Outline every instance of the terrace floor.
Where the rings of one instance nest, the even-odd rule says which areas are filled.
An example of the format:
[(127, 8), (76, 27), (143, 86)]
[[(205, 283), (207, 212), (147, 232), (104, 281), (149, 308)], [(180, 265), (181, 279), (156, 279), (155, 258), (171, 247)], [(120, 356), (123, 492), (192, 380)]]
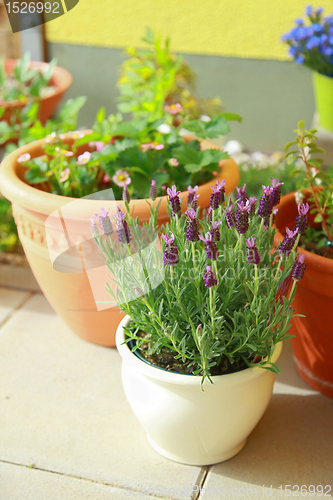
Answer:
[[(150, 446), (140, 425), (133, 414), (123, 394), (121, 382), (121, 360), (116, 349), (100, 347), (83, 341), (71, 332), (55, 314), (40, 291), (28, 268), (14, 268), (2, 265), (0, 269), (0, 500), (118, 500), (128, 498), (217, 499), (225, 497), (230, 498), (268, 497), (276, 499), (288, 496), (288, 488), (292, 488), (292, 496), (301, 496), (300, 486), (322, 486), (326, 498), (333, 495), (333, 400), (314, 391), (298, 376), (293, 363), (290, 344), (286, 342), (279, 362), (282, 372), (277, 378), (272, 399), (266, 412), (241, 452), (229, 461), (209, 467), (194, 467), (171, 462), (157, 454)], [(325, 496), (314, 494), (313, 499)]]

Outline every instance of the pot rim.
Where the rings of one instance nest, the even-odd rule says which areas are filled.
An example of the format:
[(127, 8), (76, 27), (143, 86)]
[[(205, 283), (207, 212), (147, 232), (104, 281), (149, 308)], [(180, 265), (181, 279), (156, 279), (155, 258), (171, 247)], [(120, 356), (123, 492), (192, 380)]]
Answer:
[[(147, 377), (163, 382), (178, 385), (194, 386), (197, 387), (201, 386), (201, 377), (188, 374), (180, 374), (164, 370), (146, 363), (136, 356), (130, 349), (127, 344), (123, 343), (125, 339), (123, 327), (128, 325), (130, 321), (130, 316), (126, 315), (119, 324), (116, 333), (116, 346), (119, 353), (123, 360), (131, 364), (134, 368)], [(206, 379), (204, 383), (206, 385), (241, 385), (251, 379), (263, 376), (268, 371), (259, 367), (251, 367), (234, 373), (210, 376), (214, 384), (212, 384)], [(275, 344), (275, 350), (272, 357), (272, 362), (276, 362), (280, 355), (282, 350), (282, 342)]]
[[(0, 190), (4, 196), (12, 202), (16, 202), (22, 206), (36, 212), (48, 215), (61, 207), (79, 199), (45, 192), (37, 189), (20, 179), (18, 172), (24, 168), (16, 161), (23, 153), (31, 153), (32, 158), (42, 154), (42, 146), (45, 142), (45, 138), (20, 147), (11, 153), (4, 159), (0, 165)], [(232, 190), (238, 184), (239, 178), (239, 170), (237, 165), (231, 157), (226, 160), (221, 160), (220, 165), (223, 166), (223, 176), (222, 171), (212, 180), (199, 186), (198, 190), (198, 194), (202, 193), (218, 179), (220, 180), (226, 177), (231, 177), (231, 172), (236, 169), (238, 174), (236, 184), (232, 183)], [(85, 200), (90, 202), (91, 212), (99, 211), (102, 203), (115, 203), (120, 206), (123, 211), (125, 210), (125, 203), (121, 200), (92, 200)], [(135, 216), (135, 209), (142, 210), (147, 210), (147, 199), (135, 199), (131, 201)], [(82, 213), (82, 204), (79, 210), (73, 210), (73, 217), (79, 219), (86, 219), (86, 214)], [(161, 208), (167, 207), (167, 194), (156, 199), (155, 204), (161, 202)], [(203, 149), (210, 147), (220, 149), (215, 144), (205, 140), (202, 140)], [(187, 197), (188, 190), (181, 192), (180, 197)], [(88, 129), (80, 132), (89, 133), (92, 131)], [(68, 138), (68, 144), (72, 140)]]
[[(50, 76), (56, 78), (56, 81), (54, 85), (56, 89), (53, 93), (47, 96), (41, 98), (41, 102), (47, 102), (51, 99), (53, 99), (63, 93), (72, 85), (73, 78), (70, 72), (65, 69), (59, 66), (55, 66), (53, 69), (53, 74)], [(6, 109), (23, 107), (25, 105), (25, 101), (14, 101), (10, 102), (5, 102), (4, 104), (0, 105)], [(36, 61), (31, 61), (31, 67), (41, 67), (49, 63)], [(7, 66), (14, 65), (19, 59), (5, 59), (5, 70)]]
[[(333, 260), (313, 253), (301, 248), (297, 248), (297, 253), (303, 254), (305, 257), (307, 265), (324, 268), (331, 273), (333, 273)], [(295, 199), (296, 190), (281, 197), (280, 203), (277, 207), (283, 214), (287, 209), (288, 205), (293, 204), (297, 206)], [(275, 225), (277, 231), (275, 235), (275, 238), (279, 244), (283, 240), (283, 236), (279, 228)]]

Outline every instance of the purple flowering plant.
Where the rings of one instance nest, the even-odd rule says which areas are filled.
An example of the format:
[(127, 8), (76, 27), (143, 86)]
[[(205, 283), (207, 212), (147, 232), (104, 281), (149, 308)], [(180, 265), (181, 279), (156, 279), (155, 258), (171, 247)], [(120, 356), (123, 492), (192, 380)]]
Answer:
[(301, 19), (295, 19), (296, 26), (287, 33), (282, 36), (282, 41), (289, 45), (289, 53), (293, 58), (297, 64), (303, 64), (313, 70), (327, 76), (333, 76), (333, 14), (324, 18), (322, 8), (314, 9), (310, 6), (308, 6), (305, 13), (308, 23)]
[[(319, 147), (316, 143), (316, 129), (308, 130), (304, 129), (305, 121), (299, 121), (297, 129), (294, 130), (296, 137), (294, 141), (290, 142), (285, 145), (286, 157), (299, 166), (291, 173), (298, 181), (295, 196), (298, 207), (298, 215), (296, 221), (296, 226), (302, 236), (300, 247), (329, 258), (333, 258), (333, 173), (332, 169), (323, 170), (321, 167), (323, 162), (322, 158), (315, 158), (317, 154), (326, 154), (325, 150)], [(313, 223), (309, 226), (309, 217), (311, 217)]]
[[(202, 380), (218, 374), (229, 373), (256, 366), (278, 372), (278, 368), (271, 360), (275, 345), (288, 337), (289, 324), (294, 312), (291, 306), (297, 283), (303, 276), (306, 266), (303, 258), (296, 255), (299, 236), (298, 228), (289, 231), (279, 248), (274, 245), (274, 207), (280, 200), (281, 182), (272, 178), (272, 186), (264, 186), (260, 201), (248, 196), (245, 185), (238, 193), (236, 201), (232, 203), (225, 198), (224, 182), (213, 185), (209, 213), (202, 220), (193, 206), (194, 187), (189, 191), (189, 200), (181, 200), (176, 185), (169, 189), (169, 222), (160, 228), (156, 226), (156, 203), (153, 195), (150, 202), (152, 215), (150, 221), (142, 226), (131, 216), (131, 203), (126, 201), (127, 213), (114, 213), (112, 224), (117, 224), (117, 236), (105, 233), (105, 220), (100, 223), (103, 235), (92, 218), (92, 234), (107, 263), (113, 285), (107, 283), (106, 288), (120, 309), (131, 317), (130, 327), (126, 328), (127, 342), (134, 342), (132, 347), (154, 364), (169, 370), (202, 376)], [(187, 202), (187, 210), (183, 215), (179, 210), (181, 204)], [(153, 249), (150, 244), (155, 238), (158, 243)], [(104, 210), (101, 217), (110, 217)]]

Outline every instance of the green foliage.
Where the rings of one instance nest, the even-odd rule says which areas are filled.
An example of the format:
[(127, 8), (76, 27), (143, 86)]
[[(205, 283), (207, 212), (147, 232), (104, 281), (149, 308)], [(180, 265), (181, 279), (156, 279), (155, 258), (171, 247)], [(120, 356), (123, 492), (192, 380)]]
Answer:
[[(212, 179), (220, 161), (228, 157), (228, 154), (219, 149), (211, 149), (201, 150), (199, 139), (188, 141), (180, 134), (181, 125), (175, 127), (172, 123), (174, 114), (170, 113), (165, 119), (153, 120), (146, 118), (139, 119), (134, 116), (132, 120), (124, 122), (121, 113), (106, 118), (104, 109), (100, 109), (97, 114), (91, 134), (76, 138), (72, 149), (75, 153), (78, 147), (88, 144), (89, 161), (79, 167), (82, 176), (84, 171), (86, 176), (79, 187), (77, 158), (65, 154), (67, 148), (58, 134), (51, 139), (55, 147), (52, 151), (46, 146), (50, 160), (48, 168), (43, 172), (39, 159), (30, 159), (23, 164), (27, 167), (26, 178), (32, 184), (46, 183), (44, 187), (53, 193), (68, 196), (84, 196), (96, 191), (112, 187), (116, 199), (121, 199), (124, 184), (118, 177), (118, 172), (130, 179), (127, 187), (132, 198), (148, 198), (151, 182), (155, 179), (158, 195), (166, 194), (167, 187), (177, 184), (181, 190), (186, 190), (189, 184), (198, 185)], [(200, 131), (200, 138), (205, 139), (230, 131), (226, 116), (241, 120), (237, 115), (221, 115), (214, 116), (211, 121), (193, 120), (187, 122)], [(35, 123), (28, 134), (30, 136), (40, 131), (40, 126)], [(69, 170), (69, 178), (61, 182), (62, 172)], [(48, 130), (56, 130), (56, 124), (52, 123)], [(94, 182), (90, 176), (97, 175)]]
[[(292, 280), (290, 296), (281, 286), (288, 282), (296, 254), (295, 247), (288, 257), (280, 254), (279, 250), (273, 247), (274, 231), (271, 218), (268, 229), (264, 230), (264, 220), (257, 214), (250, 218), (250, 224), (246, 234), (239, 234), (234, 227), (228, 228), (225, 217), (225, 206), (213, 211), (213, 221), (221, 221), (219, 228), (221, 239), (216, 242), (219, 253), (217, 260), (209, 260), (204, 246), (201, 241), (188, 241), (185, 236), (189, 222), (189, 215), (170, 217), (170, 223), (160, 229), (156, 228), (156, 205), (151, 201), (152, 216), (150, 221), (142, 226), (131, 215), (131, 204), (127, 205), (126, 221), (129, 225), (132, 237), (130, 244), (116, 242), (115, 232), (111, 237), (94, 235), (96, 243), (104, 255), (110, 274), (107, 289), (116, 304), (131, 317), (131, 325), (126, 331), (128, 338), (134, 340), (138, 348), (147, 342), (149, 354), (159, 354), (163, 348), (173, 354), (180, 362), (188, 365), (193, 373), (209, 378), (217, 366), (259, 366), (277, 372), (278, 368), (270, 362), (276, 344), (286, 338), (293, 311), (291, 307), (296, 281)], [(162, 235), (173, 235), (179, 261), (174, 265), (163, 265), (163, 255), (167, 244), (161, 239)], [(253, 236), (262, 260), (257, 265), (248, 260), (246, 239)], [(208, 264), (216, 274), (217, 284), (209, 287), (202, 277)], [(204, 235), (212, 230), (212, 224), (205, 219), (198, 221), (200, 234)], [(118, 211), (117, 220), (118, 233), (121, 226)]]
[(162, 118), (165, 114), (164, 105), (180, 103), (188, 118), (197, 118), (201, 115), (207, 115), (211, 116), (222, 111), (221, 100), (217, 98), (209, 100), (200, 99), (194, 96), (196, 75), (191, 68), (181, 56), (177, 56), (170, 51), (170, 39), (168, 38), (163, 42), (161, 36), (156, 34), (148, 27), (145, 36), (142, 40), (147, 45), (144, 49), (128, 48), (127, 52), (130, 57), (122, 65), (118, 85), (121, 95), (118, 110), (123, 113), (131, 113), (138, 118), (149, 116), (151, 120)]
[(5, 61), (4, 59), (0, 61), (0, 101), (8, 102), (15, 101), (25, 101), (28, 99), (39, 99), (48, 93), (52, 92), (52, 88), (49, 84), (53, 68), (56, 64), (56, 60), (54, 59), (47, 65), (42, 68), (31, 68), (31, 55), (27, 51), (22, 58), (18, 60), (16, 65), (11, 74), (6, 74), (5, 69)]
[[(300, 121), (295, 131), (296, 139), (285, 146), (286, 156), (290, 161), (297, 160), (303, 164), (304, 168), (300, 169), (295, 169), (292, 174), (298, 179), (297, 187), (298, 191), (297, 196), (299, 201), (305, 199), (310, 205), (310, 212), (314, 217), (314, 223), (318, 223), (321, 227), (316, 236), (310, 230), (303, 236), (302, 241), (314, 243), (317, 250), (323, 247), (323, 233), (326, 237), (326, 242), (332, 242), (333, 238), (333, 168), (324, 171), (321, 169), (322, 159), (313, 157), (317, 154), (325, 154), (326, 152), (316, 144), (316, 129), (308, 130), (304, 129), (305, 121)], [(332, 249), (328, 248), (327, 254), (331, 251), (332, 258)]]
[(18, 242), (17, 229), (14, 220), (12, 216), (11, 205), (9, 201), (5, 199), (0, 196), (0, 252), (8, 252), (14, 250)]

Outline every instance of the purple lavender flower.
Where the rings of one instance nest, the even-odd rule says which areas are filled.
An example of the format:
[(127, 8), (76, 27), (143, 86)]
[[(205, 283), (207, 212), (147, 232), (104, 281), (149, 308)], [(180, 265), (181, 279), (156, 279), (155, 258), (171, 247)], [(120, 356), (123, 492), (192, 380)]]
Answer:
[(186, 224), (186, 239), (190, 241), (198, 241), (199, 239), (199, 221), (196, 217), (195, 210), (191, 208), (185, 212), (188, 218)]
[(90, 219), (91, 223), (90, 228), (91, 228), (91, 232), (93, 237), (97, 237), (101, 235), (100, 234), (97, 225), (96, 225), (94, 217), (91, 217)]
[(194, 194), (192, 201), (190, 205), (190, 208), (193, 208), (196, 212), (198, 205), (198, 196), (199, 198), (200, 194)]
[(178, 250), (176, 243), (174, 241), (174, 235), (171, 231), (169, 237), (166, 233), (161, 236), (165, 243), (164, 250), (164, 264), (167, 265), (172, 266), (178, 264), (179, 261)]
[(279, 249), (280, 253), (285, 255), (287, 258), (294, 246), (298, 232), (298, 228), (295, 229), (295, 231), (292, 231), (288, 228), (286, 228), (286, 233)]
[(128, 191), (128, 187), (126, 184), (123, 188), (122, 194), (122, 198), (124, 202), (128, 202), (128, 204), (131, 200), (131, 199), (130, 195)]
[(215, 221), (212, 225), (212, 228), (210, 232), (210, 233), (212, 237), (212, 241), (216, 242), (220, 241), (221, 236), (219, 228), (219, 224), (220, 226), (222, 222), (220, 221), (216, 222)]
[(235, 225), (236, 229), (240, 234), (244, 234), (248, 230), (249, 224), (249, 211), (250, 207), (248, 202), (247, 201), (245, 205), (242, 201), (237, 203), (238, 208), (237, 209), (235, 215)]
[(246, 203), (246, 202), (249, 198), (245, 190), (246, 188), (246, 183), (245, 185), (244, 183), (243, 188), (236, 187), (237, 193), (236, 198), (237, 202), (238, 200), (244, 203)]
[(303, 278), (305, 270), (306, 270), (305, 256), (302, 254), (298, 254), (297, 259), (294, 263), (292, 267), (292, 278), (297, 281), (301, 280)]
[(248, 200), (249, 204), (249, 216), (252, 217), (256, 214), (255, 213), (257, 199), (254, 195), (254, 197), (250, 197)]
[(214, 210), (215, 210), (224, 202), (225, 186), (225, 180), (223, 179), (219, 185), (219, 181), (216, 182), (215, 187), (211, 186), (212, 191), (210, 199), (210, 207)]
[(308, 203), (304, 204), (299, 203), (298, 206), (298, 214), (296, 218), (295, 230), (297, 227), (298, 229), (299, 234), (303, 234), (306, 230), (308, 226), (309, 222), (309, 205)]
[(256, 246), (254, 236), (250, 238), (245, 240), (247, 245), (247, 259), (249, 263), (252, 263), (257, 265), (259, 264), (261, 259), (259, 251)]
[(152, 200), (155, 200), (157, 197), (157, 191), (156, 184), (156, 180), (152, 180), (151, 182), (151, 186), (149, 196)]
[(194, 197), (197, 193), (198, 188), (197, 184), (193, 189), (189, 184), (188, 189), (188, 193), (187, 206), (190, 207), (194, 198)]
[(211, 266), (206, 265), (206, 272), (203, 273), (203, 279), (206, 287), (209, 288), (213, 287), (213, 286), (217, 285), (217, 279), (216, 274), (213, 270), (212, 272)]
[(226, 209), (226, 222), (229, 229), (235, 226), (236, 221), (235, 219), (235, 215), (233, 212), (234, 205), (230, 204), (232, 205), (227, 206)]
[(172, 217), (179, 216), (181, 215), (181, 210), (180, 201), (178, 196), (181, 192), (176, 190), (177, 189), (175, 185), (173, 185), (171, 189), (167, 187), (167, 193), (169, 197), (169, 202), (171, 206), (171, 213)]
[(116, 220), (116, 229), (118, 240), (120, 243), (124, 243), (129, 244), (132, 239), (131, 232), (130, 234), (130, 229), (126, 220), (125, 219), (125, 214), (121, 211), (120, 207), (117, 206), (117, 212), (113, 215)]
[(204, 243), (207, 256), (210, 260), (217, 260), (219, 253), (217, 246), (211, 234), (212, 233), (207, 232), (204, 238), (201, 234), (199, 237)]
[(108, 209), (107, 213), (104, 208), (101, 208), (101, 214), (96, 213), (95, 215), (99, 218), (99, 223), (101, 228), (104, 235), (110, 235), (113, 233), (113, 229), (111, 221), (108, 215), (109, 211)]
[(275, 179), (271, 178), (272, 185), (273, 189), (271, 196), (273, 205), (273, 207), (279, 204), (281, 197), (281, 186), (285, 183), (280, 182), (279, 179)]
[(272, 212), (273, 208), (273, 203), (274, 201), (272, 197), (273, 189), (273, 187), (266, 186), (262, 186), (264, 193), (260, 199), (258, 211), (258, 215), (265, 219), (269, 218)]

